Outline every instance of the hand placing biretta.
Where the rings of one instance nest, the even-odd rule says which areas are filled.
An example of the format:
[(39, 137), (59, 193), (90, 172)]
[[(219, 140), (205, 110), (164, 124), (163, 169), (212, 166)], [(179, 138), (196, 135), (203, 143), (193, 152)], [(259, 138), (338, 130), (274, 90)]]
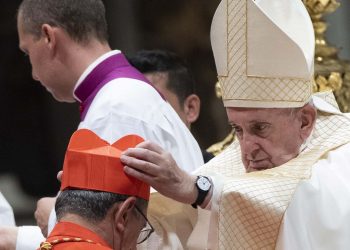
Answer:
[(100, 138), (90, 130), (82, 129), (75, 132), (72, 136), (66, 152), (64, 163), (61, 190), (72, 189), (95, 190), (133, 196), (149, 200), (150, 187), (145, 183), (125, 174), (123, 170), (123, 165), (120, 160), (121, 153), (127, 149), (135, 146), (144, 140), (140, 137), (136, 135), (128, 135), (123, 137), (114, 143), (110, 144)]

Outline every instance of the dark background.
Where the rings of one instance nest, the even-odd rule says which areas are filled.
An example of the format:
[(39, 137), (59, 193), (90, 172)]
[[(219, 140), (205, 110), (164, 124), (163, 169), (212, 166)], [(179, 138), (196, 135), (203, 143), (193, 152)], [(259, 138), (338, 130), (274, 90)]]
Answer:
[[(79, 121), (78, 104), (59, 103), (38, 83), (31, 79), (31, 70), (28, 58), (18, 49), (18, 40), (16, 28), (16, 11), (21, 1), (17, 0), (6, 1), (1, 0), (0, 17), (0, 47), (1, 51), (0, 62), (0, 118), (0, 175), (8, 175), (15, 176), (21, 188), (26, 194), (36, 197), (53, 195), (57, 192), (59, 185), (55, 175), (61, 169), (66, 145), (72, 132), (77, 128)], [(199, 119), (193, 126), (192, 130), (202, 148), (206, 148), (215, 142), (225, 137), (229, 130), (222, 105), (220, 100), (216, 98), (214, 88), (216, 80), (215, 66), (210, 46), (209, 32), (212, 17), (219, 1), (187, 0), (166, 1), (156, 0), (105, 0), (111, 47), (122, 50), (125, 54), (130, 55), (141, 49), (167, 49), (175, 52), (185, 59), (194, 73), (197, 83), (198, 94), (202, 101), (202, 112)], [(3, 189), (4, 195), (8, 198)]]
[[(13, 187), (12, 182), (29, 197), (32, 202), (27, 206), (22, 203), (18, 206), (23, 209), (16, 210), (18, 219), (32, 214), (35, 204), (34, 200), (38, 197), (56, 194), (59, 186), (56, 176), (57, 172), (61, 169), (66, 145), (72, 132), (77, 128), (79, 121), (78, 104), (71, 104), (59, 103), (53, 99), (39, 83), (32, 80), (29, 60), (18, 48), (18, 40), (16, 28), (16, 11), (21, 0), (0, 0), (1, 7), (0, 12), (0, 85), (0, 189), (9, 200), (12, 205), (16, 207), (13, 197), (24, 200)], [(220, 0), (178, 0), (174, 1), (164, 0), (105, 0), (111, 48), (122, 50), (125, 54), (130, 55), (141, 49), (167, 49), (175, 52), (185, 59), (194, 73), (197, 83), (198, 94), (202, 101), (202, 110), (199, 120), (193, 125), (192, 132), (203, 149), (224, 138), (229, 131), (225, 114), (221, 100), (217, 99), (215, 95), (216, 70), (210, 46), (209, 34), (211, 19)], [(338, 11), (339, 15), (329, 19), (332, 26), (330, 39), (333, 44), (340, 42), (344, 55), (350, 57), (349, 42), (349, 18), (350, 0), (342, 0), (343, 7)], [(1, 176), (12, 176), (9, 178), (1, 178)]]

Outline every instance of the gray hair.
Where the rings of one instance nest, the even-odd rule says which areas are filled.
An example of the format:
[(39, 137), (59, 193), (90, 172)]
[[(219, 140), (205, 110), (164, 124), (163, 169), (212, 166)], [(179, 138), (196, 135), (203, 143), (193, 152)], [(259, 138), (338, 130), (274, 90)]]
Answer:
[[(101, 222), (106, 216), (109, 209), (115, 204), (126, 200), (130, 196), (126, 195), (122, 195), (113, 193), (96, 191), (86, 190), (65, 190), (60, 193), (57, 199), (55, 206), (56, 213), (58, 221), (67, 214), (75, 214), (90, 222), (95, 223)], [(145, 210), (147, 207), (148, 201), (138, 198), (137, 197), (136, 206), (142, 210)]]

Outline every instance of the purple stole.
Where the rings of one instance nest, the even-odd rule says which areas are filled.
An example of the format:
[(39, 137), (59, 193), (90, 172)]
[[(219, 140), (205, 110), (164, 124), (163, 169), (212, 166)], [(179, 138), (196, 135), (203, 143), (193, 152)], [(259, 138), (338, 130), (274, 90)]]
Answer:
[[(109, 82), (115, 79), (120, 78), (129, 78), (142, 81), (143, 82), (149, 84), (153, 87), (149, 81), (142, 74), (129, 64), (125, 57), (122, 53), (118, 53), (109, 57), (96, 66), (88, 75), (78, 87), (74, 92), (76, 97), (79, 98), (80, 104), (80, 113), (81, 121), (83, 121), (90, 106), (93, 100), (101, 88)], [(164, 100), (164, 97), (157, 91), (161, 96)]]

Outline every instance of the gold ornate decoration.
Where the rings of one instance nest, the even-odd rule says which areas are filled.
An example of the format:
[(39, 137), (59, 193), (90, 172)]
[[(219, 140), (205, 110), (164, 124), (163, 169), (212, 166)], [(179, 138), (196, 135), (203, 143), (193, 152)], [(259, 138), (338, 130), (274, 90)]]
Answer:
[(350, 63), (347, 61), (339, 59), (338, 54), (338, 49), (329, 45), (325, 38), (325, 33), (327, 29), (327, 24), (323, 19), (324, 15), (334, 12), (340, 5), (337, 0), (303, 0), (312, 20), (315, 32), (316, 43), (315, 56), (315, 79), (314, 92), (320, 92), (329, 90), (333, 90), (340, 108), (344, 112), (350, 112)]
[[(329, 45), (325, 38), (325, 33), (327, 29), (327, 23), (323, 21), (323, 15), (334, 12), (340, 5), (337, 0), (303, 0), (312, 20), (315, 32), (316, 45), (315, 54), (315, 80), (313, 88), (313, 92), (321, 92), (333, 90), (337, 101), (342, 112), (350, 112), (350, 63), (347, 61), (339, 59), (338, 54), (338, 49)], [(206, 150), (216, 156), (232, 143), (235, 138), (233, 130), (224, 140), (214, 144)], [(219, 82), (217, 82), (215, 86), (215, 90), (217, 98), (222, 98), (222, 90)]]
[[(233, 130), (231, 130), (231, 131), (223, 140), (216, 143), (207, 148), (206, 151), (216, 156), (224, 150), (234, 141), (235, 137), (235, 135)], [(220, 99), (222, 98), (222, 91), (219, 80), (215, 85), (215, 89), (216, 97)]]
[(48, 242), (42, 242), (40, 245), (40, 250), (51, 250), (52, 248), (52, 244), (51, 244)]
[[(310, 177), (314, 163), (328, 152), (340, 146), (350, 142), (350, 122), (347, 116), (319, 112), (314, 132), (304, 150), (295, 158), (278, 167), (246, 174), (242, 161), (239, 143), (235, 141), (223, 152), (201, 168), (196, 174), (209, 175), (213, 173), (224, 175), (225, 179), (220, 197), (220, 207), (218, 211), (218, 227), (210, 227), (209, 235), (216, 234), (219, 244), (218, 249), (275, 249), (280, 227), (285, 211), (290, 203), (299, 182)], [(331, 104), (335, 102), (333, 95), (329, 92), (323, 92), (316, 95)]]
[(220, 99), (222, 98), (222, 90), (220, 84), (220, 83), (218, 80), (215, 85), (215, 89), (216, 97)]
[(206, 151), (213, 154), (215, 156), (216, 156), (220, 153), (225, 149), (234, 141), (235, 137), (234, 131), (232, 130), (225, 138), (225, 139), (210, 146)]
[(57, 239), (49, 242), (47, 241), (41, 243), (39, 249), (42, 250), (51, 250), (53, 249), (55, 245), (62, 243), (73, 242), (75, 243), (80, 242), (90, 243), (92, 244), (101, 245), (98, 243), (96, 243), (91, 240), (88, 239), (76, 238), (65, 237), (61, 239)]

